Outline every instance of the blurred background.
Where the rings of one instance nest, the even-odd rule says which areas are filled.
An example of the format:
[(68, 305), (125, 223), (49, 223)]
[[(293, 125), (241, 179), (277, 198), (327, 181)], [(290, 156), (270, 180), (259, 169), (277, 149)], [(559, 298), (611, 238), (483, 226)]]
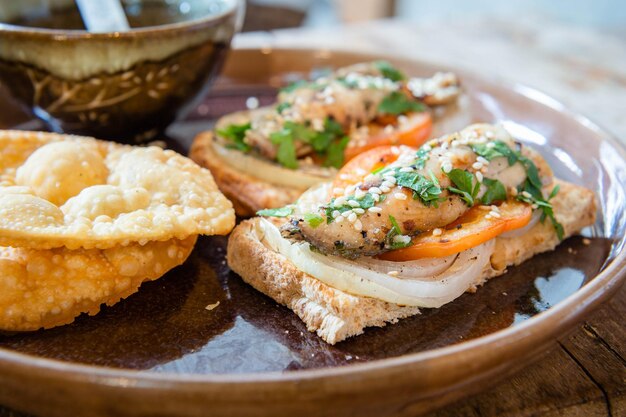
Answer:
[(362, 22), (375, 19), (395, 17), (406, 22), (418, 24), (438, 22), (481, 19), (491, 17), (497, 20), (508, 20), (512, 19), (521, 21), (535, 19), (549, 21), (596, 30), (619, 36), (626, 37), (626, 2), (619, 0), (516, 0), (509, 1), (491, 0), (440, 0), (436, 1), (420, 0), (248, 0), (248, 10), (244, 31), (250, 31), (300, 27), (319, 28), (348, 23)]

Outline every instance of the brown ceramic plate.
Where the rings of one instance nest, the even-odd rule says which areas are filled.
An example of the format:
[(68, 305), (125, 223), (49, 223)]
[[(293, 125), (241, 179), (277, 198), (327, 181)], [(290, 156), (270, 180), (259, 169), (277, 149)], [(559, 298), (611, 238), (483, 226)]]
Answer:
[[(294, 314), (244, 284), (239, 277), (228, 270), (224, 260), (225, 238), (201, 238), (189, 261), (158, 281), (145, 284), (139, 293), (93, 317), (81, 317), (71, 325), (37, 333), (0, 336), (0, 403), (29, 412), (54, 416), (77, 415), (277, 416), (298, 415), (414, 415), (480, 389), (538, 356), (555, 340), (613, 294), (625, 277), (626, 257), (624, 251), (626, 168), (624, 148), (585, 117), (573, 114), (552, 99), (527, 87), (490, 81), (460, 71), (467, 93), (459, 107), (442, 116), (440, 123), (451, 130), (472, 121), (503, 121), (517, 137), (539, 149), (561, 177), (596, 190), (600, 209), (596, 225), (584, 231), (592, 243), (586, 245), (580, 237), (569, 239), (553, 252), (536, 257), (487, 284), (475, 294), (467, 294), (440, 309), (427, 311), (386, 328), (368, 329), (365, 334), (330, 347), (309, 332)], [(240, 50), (232, 52), (224, 73), (209, 97), (184, 121), (172, 127), (170, 145), (185, 152), (195, 132), (208, 127), (216, 116), (242, 108), (248, 95), (259, 97), (262, 103), (271, 102), (277, 86), (315, 70), (373, 59), (369, 56), (306, 50)], [(439, 69), (429, 64), (391, 59), (412, 75), (425, 75)], [(219, 307), (209, 311), (204, 307), (219, 301)]]

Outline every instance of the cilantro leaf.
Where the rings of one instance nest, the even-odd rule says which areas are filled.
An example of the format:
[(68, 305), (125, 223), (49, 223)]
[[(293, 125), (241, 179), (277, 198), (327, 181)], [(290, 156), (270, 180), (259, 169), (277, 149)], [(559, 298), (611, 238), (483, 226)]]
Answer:
[(412, 100), (406, 95), (403, 92), (395, 91), (383, 98), (378, 107), (379, 113), (397, 115), (410, 112), (420, 112), (425, 110), (424, 105), (416, 101)]
[(553, 211), (553, 206), (549, 201), (557, 195), (559, 191), (559, 185), (555, 186), (549, 195), (548, 199), (544, 199), (541, 189), (535, 186), (528, 177), (521, 186), (518, 186), (518, 191), (517, 200), (530, 204), (535, 204), (538, 210), (542, 210), (540, 221), (543, 223), (547, 217), (551, 222), (559, 240), (564, 239), (564, 230), (562, 225), (557, 221)]
[(439, 201), (440, 195), (442, 191), (436, 179), (432, 175), (430, 180), (419, 173), (414, 171), (410, 172), (403, 172), (399, 170), (396, 170), (395, 175), (397, 185), (408, 188), (412, 190), (414, 199), (419, 199), (426, 205), (435, 204)]
[(297, 80), (284, 87), (280, 90), (281, 92), (290, 93), (300, 88), (307, 86), (312, 83), (310, 83), (305, 80)]
[(276, 112), (280, 114), (285, 110), (288, 108), (289, 108), (293, 105), (291, 103), (287, 102), (280, 102), (276, 107)]
[(264, 209), (256, 212), (257, 216), (276, 217), (286, 217), (292, 214), (294, 210), (292, 206), (284, 206), (286, 207)]
[(449, 173), (445, 173), (455, 186), (456, 187), (448, 187), (448, 191), (461, 195), (461, 199), (471, 208), (473, 205), (481, 184), (477, 180), (474, 184), (474, 175), (467, 171), (459, 169), (453, 169)]
[[(507, 144), (501, 141), (494, 141), (492, 142), (479, 144), (472, 144), (471, 146), (473, 151), (480, 156), (481, 156), (490, 161), (498, 157), (506, 157), (508, 161), (509, 165), (513, 165), (519, 159), (519, 155), (513, 150), (509, 148)], [(493, 145), (488, 145), (490, 143)]]
[(506, 200), (507, 196), (506, 190), (504, 186), (500, 181), (496, 179), (484, 178), (483, 183), (486, 187), (486, 191), (481, 198), (481, 203), (485, 205), (489, 205), (496, 201), (502, 201)]
[(278, 146), (276, 159), (279, 163), (287, 168), (294, 169), (298, 168), (298, 164), (293, 134), (291, 130), (285, 127), (281, 130), (270, 135), (270, 141)]
[(416, 160), (415, 167), (418, 169), (422, 169), (424, 168), (426, 163), (430, 157), (429, 153), (430, 151), (422, 147), (420, 147), (416, 153)]
[(228, 139), (234, 143), (228, 145), (228, 147), (240, 150), (241, 151), (246, 152), (250, 151), (251, 147), (246, 143), (244, 141), (246, 131), (250, 129), (252, 125), (249, 123), (237, 125), (238, 124), (232, 124), (227, 126), (223, 129), (218, 129), (217, 134), (222, 137)]
[(344, 161), (344, 152), (351, 138), (345, 135), (344, 137), (334, 142), (329, 145), (326, 151), (327, 156), (324, 162), (324, 166), (328, 166), (332, 167), (339, 168), (343, 165)]
[(375, 62), (374, 65), (380, 72), (382, 76), (390, 80), (395, 82), (404, 80), (406, 78), (405, 75), (387, 61), (381, 60)]
[(313, 213), (305, 213), (303, 216), (305, 221), (314, 229), (316, 228), (324, 222), (324, 218), (321, 216), (317, 214)]
[(403, 248), (411, 245), (412, 243), (410, 239), (407, 241), (402, 241), (407, 238), (400, 240), (395, 238), (399, 236), (405, 237), (404, 236), (401, 229), (396, 219), (391, 215), (389, 215), (389, 219), (392, 226), (386, 236), (386, 247), (393, 250)]

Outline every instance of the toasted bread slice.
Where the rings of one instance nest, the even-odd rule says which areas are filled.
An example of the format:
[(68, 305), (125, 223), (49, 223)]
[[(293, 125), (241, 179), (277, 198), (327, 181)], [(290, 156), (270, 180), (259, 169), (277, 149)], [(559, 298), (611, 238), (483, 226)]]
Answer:
[[(326, 343), (334, 344), (352, 336), (363, 333), (364, 329), (371, 326), (382, 326), (419, 313), (419, 308), (398, 305), (372, 298), (355, 295), (333, 288), (296, 268), (287, 258), (267, 248), (258, 238), (256, 225), (261, 219), (254, 218), (243, 222), (235, 228), (229, 239), (227, 257), (229, 266), (253, 287), (294, 311), (306, 324), (309, 331), (315, 331)], [(505, 273), (507, 266), (517, 265), (539, 253), (552, 250), (558, 245), (559, 241), (550, 221), (538, 223), (523, 235), (515, 238), (496, 238), (495, 249), (490, 262), (468, 291), (473, 292), (488, 279)], [(556, 218), (563, 225), (565, 237), (569, 237), (595, 222), (596, 205), (593, 193), (586, 188), (562, 181), (557, 181), (561, 188), (559, 193), (552, 201)]]

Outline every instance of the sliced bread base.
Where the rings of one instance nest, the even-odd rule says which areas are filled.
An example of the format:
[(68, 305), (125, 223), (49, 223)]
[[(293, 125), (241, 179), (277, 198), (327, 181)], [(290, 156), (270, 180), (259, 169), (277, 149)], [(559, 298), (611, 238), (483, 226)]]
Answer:
[[(241, 276), (248, 284), (294, 311), (305, 323), (309, 331), (315, 332), (330, 345), (362, 333), (367, 326), (382, 326), (419, 313), (419, 307), (402, 306), (369, 297), (354, 295), (331, 287), (298, 269), (284, 256), (269, 249), (260, 241), (257, 231), (258, 217), (243, 222), (234, 229), (228, 243), (227, 258), (230, 268)], [(490, 263), (468, 291), (473, 292), (489, 278), (504, 274), (507, 266), (519, 264), (536, 254), (554, 249), (559, 242), (552, 225), (547, 221), (536, 225), (522, 236), (511, 238), (496, 238), (495, 248)], [(588, 189), (558, 180), (561, 187), (560, 192), (552, 201), (556, 218), (563, 225), (565, 237), (571, 236), (585, 227), (594, 223), (596, 208), (593, 193)]]

